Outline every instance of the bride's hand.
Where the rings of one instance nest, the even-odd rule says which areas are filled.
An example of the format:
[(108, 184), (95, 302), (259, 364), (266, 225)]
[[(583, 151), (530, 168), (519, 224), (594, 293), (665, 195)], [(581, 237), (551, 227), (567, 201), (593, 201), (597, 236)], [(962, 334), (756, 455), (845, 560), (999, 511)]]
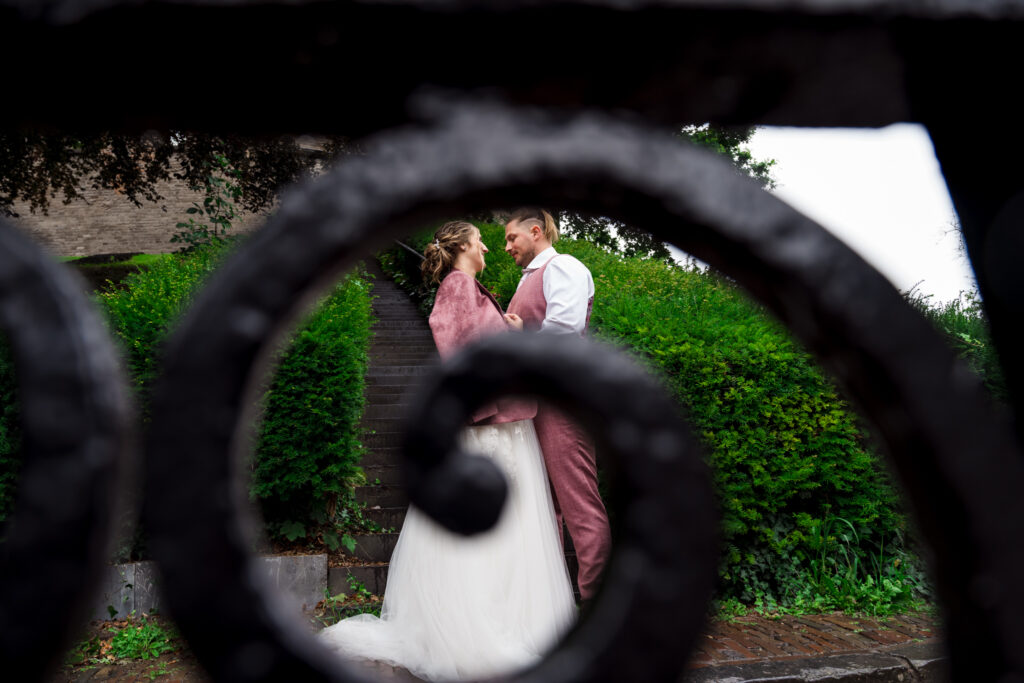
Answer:
[(509, 328), (518, 331), (522, 331), (524, 325), (523, 321), (521, 317), (515, 314), (505, 314), (504, 319)]

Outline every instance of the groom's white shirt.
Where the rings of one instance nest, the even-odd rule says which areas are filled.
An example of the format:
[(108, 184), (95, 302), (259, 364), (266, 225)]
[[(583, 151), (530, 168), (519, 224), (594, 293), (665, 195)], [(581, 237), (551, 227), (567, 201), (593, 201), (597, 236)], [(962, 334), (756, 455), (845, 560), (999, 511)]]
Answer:
[[(590, 271), (577, 259), (569, 254), (553, 261), (543, 272), (543, 290), (546, 303), (546, 314), (539, 331), (543, 333), (572, 334), (582, 335), (586, 327), (589, 301), (594, 297), (595, 288)], [(542, 267), (558, 254), (553, 247), (548, 247), (536, 256), (524, 270), (519, 285), (523, 283), (531, 274)]]

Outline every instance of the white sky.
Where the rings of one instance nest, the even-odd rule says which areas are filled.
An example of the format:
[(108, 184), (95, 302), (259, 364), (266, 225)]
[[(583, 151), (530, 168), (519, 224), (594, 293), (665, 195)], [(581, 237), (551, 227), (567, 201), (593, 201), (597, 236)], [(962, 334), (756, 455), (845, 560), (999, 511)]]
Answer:
[(778, 185), (775, 194), (840, 238), (882, 273), (899, 289), (904, 291), (920, 281), (918, 292), (933, 295), (934, 302), (955, 299), (960, 291), (974, 289), (974, 281), (965, 257), (959, 253), (959, 238), (952, 229), (955, 214), (929, 138), (923, 126), (900, 124), (881, 129), (761, 128), (754, 135), (749, 146), (756, 159), (773, 158), (778, 162), (772, 171)]

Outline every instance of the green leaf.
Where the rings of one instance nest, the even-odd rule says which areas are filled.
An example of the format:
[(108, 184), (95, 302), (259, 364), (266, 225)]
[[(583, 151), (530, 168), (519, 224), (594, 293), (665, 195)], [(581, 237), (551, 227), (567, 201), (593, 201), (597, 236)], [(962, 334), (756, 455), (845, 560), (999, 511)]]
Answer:
[(344, 534), (341, 540), (342, 544), (346, 549), (350, 553), (354, 552), (356, 547), (356, 540), (352, 536), (348, 534)]
[(281, 533), (287, 540), (292, 541), (306, 536), (306, 530), (305, 525), (300, 522), (294, 521), (284, 521), (281, 526)]

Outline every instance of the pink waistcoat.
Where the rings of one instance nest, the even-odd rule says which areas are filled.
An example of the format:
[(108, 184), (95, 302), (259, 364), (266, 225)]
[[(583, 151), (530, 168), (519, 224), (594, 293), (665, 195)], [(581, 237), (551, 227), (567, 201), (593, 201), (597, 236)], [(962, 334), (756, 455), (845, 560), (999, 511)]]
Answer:
[[(509, 303), (508, 313), (518, 315), (524, 320), (524, 330), (535, 332), (539, 330), (546, 316), (547, 302), (544, 295), (543, 286), (543, 278), (545, 270), (551, 262), (562, 254), (556, 254), (555, 256), (525, 279), (520, 285)], [(587, 318), (587, 325), (584, 329), (584, 335), (588, 326), (593, 303), (593, 297), (588, 299)]]

